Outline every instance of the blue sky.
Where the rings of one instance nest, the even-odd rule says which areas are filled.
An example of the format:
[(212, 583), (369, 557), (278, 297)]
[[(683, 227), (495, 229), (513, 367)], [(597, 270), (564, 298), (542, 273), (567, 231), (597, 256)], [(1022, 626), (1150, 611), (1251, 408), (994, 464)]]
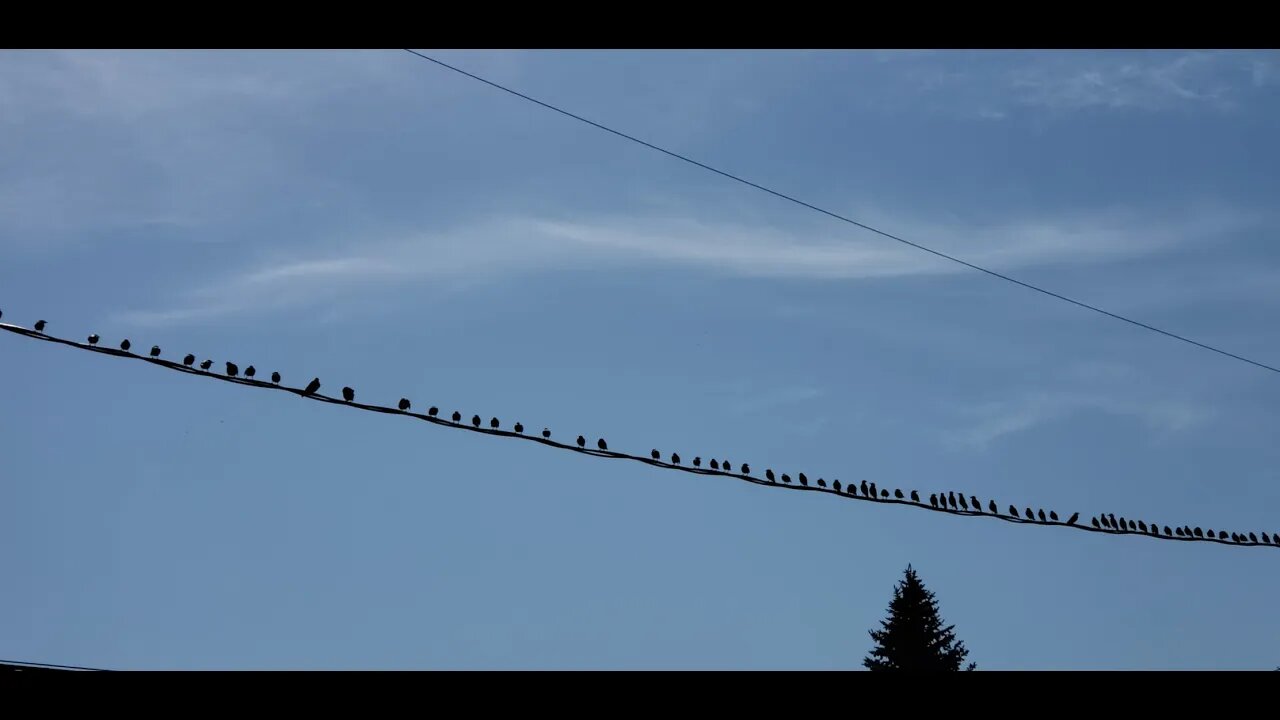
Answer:
[[(369, 402), (413, 401), (609, 440), (611, 447), (642, 453), (652, 447), (926, 491), (953, 489), (1024, 505), (1234, 529), (1280, 531), (1280, 383), (1273, 374), (1076, 309), (756, 192), (569, 120), (397, 51), (357, 52), (11, 52), (0, 54), (0, 301), (6, 322), (50, 321), (49, 331), (254, 364), (300, 385), (314, 375)], [(832, 669), (858, 667), (902, 570), (912, 562), (981, 668), (1272, 668), (1279, 664), (1276, 551), (1098, 536), (854, 503), (617, 463), (244, 389), (9, 336), (0, 338), (0, 575), (0, 657), (121, 668), (685, 668)], [(582, 52), (439, 52), (445, 60), (596, 120), (937, 249), (1270, 364), (1280, 362), (1276, 195), (1280, 179), (1280, 56), (1274, 53)]]

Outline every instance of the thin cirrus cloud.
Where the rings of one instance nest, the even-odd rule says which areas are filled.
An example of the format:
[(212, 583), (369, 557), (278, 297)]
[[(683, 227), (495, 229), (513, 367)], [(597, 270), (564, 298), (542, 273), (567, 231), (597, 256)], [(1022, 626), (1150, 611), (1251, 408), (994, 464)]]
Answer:
[[(837, 227), (798, 233), (734, 223), (618, 216), (579, 221), (533, 218), (516, 218), (472, 224), (437, 233), (423, 232), (375, 242), (359, 239), (350, 243), (351, 253), (336, 252), (323, 257), (279, 256), (211, 280), (187, 282), (196, 289), (172, 300), (171, 308), (123, 312), (116, 318), (127, 323), (152, 325), (298, 307), (401, 282), (432, 279), (465, 286), (535, 272), (653, 268), (677, 268), (733, 277), (846, 281), (934, 276), (972, 270), (902, 244), (855, 229)], [(1047, 220), (961, 226), (932, 221), (895, 220), (874, 211), (860, 214), (911, 239), (1001, 272), (1035, 266), (1096, 264), (1139, 257), (1199, 243), (1208, 243), (1260, 224), (1261, 215), (1219, 207), (1203, 207), (1179, 216), (1146, 217), (1124, 212), (1101, 212)]]

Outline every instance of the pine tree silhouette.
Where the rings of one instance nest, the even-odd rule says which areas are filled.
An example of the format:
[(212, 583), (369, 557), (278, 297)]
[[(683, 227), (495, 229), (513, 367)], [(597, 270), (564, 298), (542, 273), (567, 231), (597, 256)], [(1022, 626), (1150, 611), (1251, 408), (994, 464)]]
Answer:
[[(959, 671), (968, 654), (963, 642), (955, 640), (954, 625), (944, 627), (938, 612), (938, 605), (933, 593), (924, 587), (910, 564), (905, 572), (904, 580), (895, 586), (888, 617), (881, 622), (882, 629), (868, 631), (876, 645), (863, 660), (863, 665), (871, 671), (890, 670), (921, 671)], [(976, 664), (971, 662), (966, 669), (975, 670)]]

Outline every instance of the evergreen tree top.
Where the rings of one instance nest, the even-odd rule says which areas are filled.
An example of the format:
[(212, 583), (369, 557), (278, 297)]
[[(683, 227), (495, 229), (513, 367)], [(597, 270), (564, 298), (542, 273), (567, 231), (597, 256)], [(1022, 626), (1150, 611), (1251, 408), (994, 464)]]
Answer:
[[(953, 625), (943, 625), (935, 595), (924, 586), (915, 570), (908, 564), (902, 581), (895, 586), (887, 618), (881, 622), (881, 629), (868, 631), (876, 645), (863, 660), (864, 666), (871, 670), (958, 671), (969, 653), (962, 642), (956, 639)], [(968, 669), (973, 670), (975, 665), (971, 663)]]

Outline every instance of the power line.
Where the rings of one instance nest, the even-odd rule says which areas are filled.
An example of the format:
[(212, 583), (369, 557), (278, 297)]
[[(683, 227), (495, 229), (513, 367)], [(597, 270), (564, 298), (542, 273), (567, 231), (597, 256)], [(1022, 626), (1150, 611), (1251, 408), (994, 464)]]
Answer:
[(105, 671), (104, 669), (70, 665), (64, 665), (0, 659), (0, 666), (14, 666), (6, 669), (19, 669), (29, 668), (34, 669), (63, 670), (86, 671)]
[(716, 468), (717, 460), (710, 460), (711, 468), (683, 464), (674, 453), (666, 461), (654, 450), (650, 458), (606, 449), (602, 440), (599, 449), (588, 448), (583, 435), (576, 446), (515, 430), (503, 430), (495, 417), (491, 427), (483, 427), (478, 415), (473, 417), (473, 426), (462, 425), (461, 418), (452, 421), (429, 414), (326, 396), (318, 392), (250, 378), (217, 374), (193, 367), (195, 356), (188, 356), (189, 363), (182, 364), (159, 357), (159, 347), (153, 348), (154, 355), (143, 356), (126, 350), (99, 346), (97, 335), (92, 336), (93, 343), (85, 344), (7, 323), (0, 323), (0, 329), (32, 339), (64, 345), (82, 350), (146, 362), (166, 369), (256, 388), (283, 391), (306, 399), (378, 413), (411, 417), (439, 426), (538, 443), (548, 447), (604, 458), (639, 462), (661, 469), (695, 474), (727, 477), (762, 486), (823, 493), (847, 499), (904, 506), (961, 516), (990, 518), (1023, 525), (1042, 525), (1115, 535), (1137, 535), (1163, 540), (1210, 542), (1228, 545), (1280, 548), (1280, 532), (1274, 533), (1274, 541), (1264, 532), (1260, 543), (1255, 535), (1232, 533), (1230, 542), (1225, 530), (1216, 538), (1213, 532), (1185, 525), (1174, 530), (1165, 525), (1163, 535), (1155, 523), (1149, 525), (1129, 520), (1105, 513), (1092, 517), (1090, 526), (1054, 519), (1047, 519), (1043, 507), (1035, 516), (1027, 506), (1023, 518), (1012, 505), (1009, 514), (1002, 513), (991, 499), (992, 512), (984, 511), (974, 495), (967, 496), (976, 502), (971, 510), (962, 492), (957, 503), (952, 491), (944, 490), (934, 495), (941, 498), (941, 504), (927, 504), (912, 490), (909, 497), (899, 489), (882, 488), (878, 494), (875, 483), (849, 484), (842, 490), (835, 479), (829, 486), (822, 477), (811, 484), (804, 473), (798, 473), (794, 484), (788, 474), (775, 475), (772, 469), (766, 470), (766, 478), (751, 474), (748, 463), (741, 464), (742, 472), (734, 472), (731, 464), (724, 460), (724, 470)]
[(751, 181), (601, 124), (411, 49), (404, 49), (409, 53), (427, 61), (601, 130), (742, 184), (914, 248), (1042, 294), (1094, 312), (1276, 373), (1280, 373), (1280, 369), (1156, 327), (1020, 280), (903, 238)]

